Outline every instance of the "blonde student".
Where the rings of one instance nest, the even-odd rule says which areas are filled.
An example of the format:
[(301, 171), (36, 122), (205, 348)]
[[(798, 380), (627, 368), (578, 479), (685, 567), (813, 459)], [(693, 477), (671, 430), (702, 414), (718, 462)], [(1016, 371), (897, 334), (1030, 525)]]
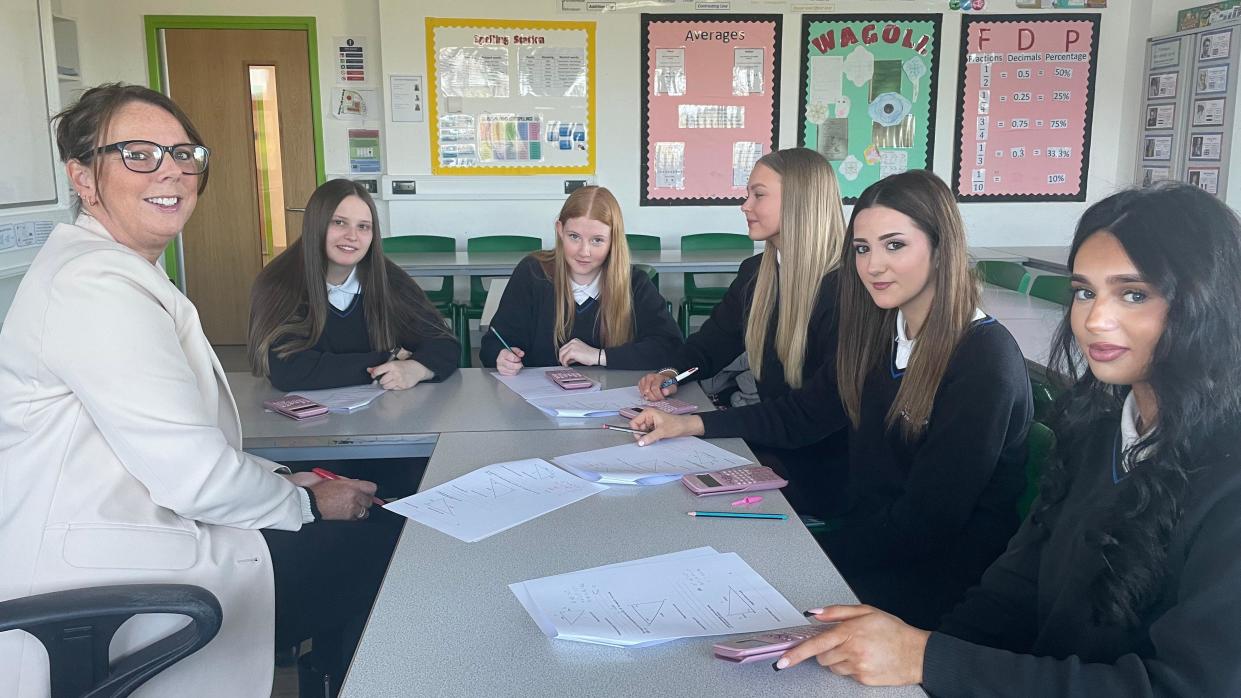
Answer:
[(602, 186), (585, 186), (573, 192), (564, 203), (556, 222), (556, 248), (527, 255), (515, 268), (480, 348), (481, 363), (509, 376), (526, 366), (538, 367), (574, 364), (629, 369), (645, 369), (664, 365), (683, 341), (665, 301), (646, 274), (631, 267), (620, 206), (610, 191)]

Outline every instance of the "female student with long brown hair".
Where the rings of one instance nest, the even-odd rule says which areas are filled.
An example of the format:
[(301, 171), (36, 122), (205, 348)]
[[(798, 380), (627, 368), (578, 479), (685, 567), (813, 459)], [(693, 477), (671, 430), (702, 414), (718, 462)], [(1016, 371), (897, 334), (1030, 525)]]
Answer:
[(691, 380), (710, 378), (745, 353), (756, 379), (760, 403), (726, 410), (681, 416), (645, 409), (630, 425), (649, 433), (638, 438), (643, 445), (678, 436), (744, 437), (765, 463), (778, 469), (791, 480), (785, 494), (801, 514), (832, 515), (840, 507), (847, 461), (846, 421), (838, 400), (835, 376), (837, 278), (845, 226), (836, 179), (828, 162), (819, 153), (802, 147), (771, 152), (759, 159), (748, 180), (746, 200), (742, 206), (750, 238), (765, 243), (765, 251), (744, 261), (723, 300), (661, 373), (644, 376), (638, 384), (643, 397), (653, 400), (675, 393), (676, 386), (660, 387), (667, 378), (694, 366), (699, 369)]
[(919, 683), (935, 696), (1241, 696), (1241, 605), (1236, 600), (1241, 581), (1241, 364), (1241, 320), (1236, 311), (1241, 304), (1241, 223), (1227, 205), (1193, 186), (1165, 184), (1115, 194), (1090, 207), (1079, 222), (1069, 255), (1074, 297), (1054, 341), (1051, 366), (1068, 384), (1052, 422), (1058, 441), (1032, 511), (1004, 553), (935, 632), (930, 633), (866, 606), (837, 606), (808, 612), (839, 625), (786, 654), (776, 665), (781, 670), (813, 656), (834, 672), (874, 686)]
[(274, 386), (283, 390), (330, 388), (378, 381), (386, 389), (406, 389), (426, 380), (441, 380), (455, 371), (460, 347), (420, 287), (405, 272), (383, 256), (378, 219), (373, 200), (365, 188), (351, 180), (339, 179), (323, 183), (307, 202), (301, 237), (264, 269), (254, 283), (251, 298), (248, 357), (254, 374), (269, 377)]
[[(508, 282), (498, 308), (480, 347), (480, 359), (485, 367), (496, 367), (501, 374), (512, 375), (525, 366), (583, 365), (630, 369), (651, 368), (662, 365), (683, 341), (664, 300), (646, 274), (632, 270), (620, 206), (608, 188), (587, 185), (574, 191), (563, 205), (556, 222), (556, 248), (531, 254), (518, 264)], [(510, 346), (506, 349), (499, 336)]]
[(836, 527), (819, 537), (823, 548), (861, 599), (925, 627), (933, 627), (1001, 552), (1018, 524), (1016, 501), (1024, 486), (1025, 439), (1033, 412), (1025, 359), (1007, 329), (978, 310), (979, 291), (968, 262), (964, 224), (948, 186), (932, 173), (918, 169), (886, 178), (865, 189), (852, 212), (840, 296), (840, 345), (836, 358), (839, 395), (851, 424), (848, 508)]

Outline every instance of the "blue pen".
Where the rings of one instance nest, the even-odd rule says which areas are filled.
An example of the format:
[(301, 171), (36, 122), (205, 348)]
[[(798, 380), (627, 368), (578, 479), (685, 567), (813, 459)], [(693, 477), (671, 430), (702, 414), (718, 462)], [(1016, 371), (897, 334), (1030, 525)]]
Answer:
[(699, 367), (693, 367), (673, 377), (668, 378), (659, 385), (661, 389), (670, 387), (677, 384), (697, 371)]
[(504, 345), (505, 349), (515, 354), (512, 349), (504, 339), (494, 327), (495, 326), (491, 326), (490, 330), (499, 340)]
[(742, 512), (723, 512), (701, 511), (691, 511), (687, 514), (692, 517), (740, 518), (764, 519), (787, 520), (787, 515), (783, 514), (773, 514)]

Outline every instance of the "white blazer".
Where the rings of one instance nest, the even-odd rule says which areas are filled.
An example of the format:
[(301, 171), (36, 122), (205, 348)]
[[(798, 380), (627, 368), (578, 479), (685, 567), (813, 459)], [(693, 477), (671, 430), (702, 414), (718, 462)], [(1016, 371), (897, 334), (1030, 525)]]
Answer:
[[(0, 333), (0, 599), (99, 585), (166, 582), (200, 585), (217, 595), (225, 615), (220, 633), (211, 643), (149, 681), (135, 696), (268, 696), (272, 687), (274, 596), (270, 556), (258, 528), (299, 529), (303, 517), (297, 488), (272, 471), (280, 466), (242, 452), (239, 416), (220, 364), (203, 332), (195, 307), (154, 264), (114, 240), (96, 219), (83, 214), (72, 224), (57, 225), (24, 277)], [(46, 653), (32, 636), (15, 631), (0, 634), (0, 696), (45, 696), (49, 692)], [(122, 627), (111, 648), (114, 659), (184, 624), (179, 616), (136, 619)]]

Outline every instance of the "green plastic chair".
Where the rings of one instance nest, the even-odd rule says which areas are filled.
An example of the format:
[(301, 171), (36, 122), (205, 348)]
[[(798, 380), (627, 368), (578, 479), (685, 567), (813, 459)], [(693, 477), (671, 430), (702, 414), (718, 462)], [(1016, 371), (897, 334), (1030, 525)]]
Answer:
[(1026, 293), (1030, 280), (1030, 276), (1022, 265), (1012, 262), (987, 260), (978, 262), (976, 268), (979, 275), (986, 283), (1017, 291), (1021, 293)]
[(1044, 467), (1052, 452), (1055, 442), (1055, 436), (1051, 429), (1040, 422), (1035, 421), (1031, 423), (1027, 438), (1026, 487), (1017, 503), (1017, 512), (1021, 520), (1025, 519), (1038, 492), (1039, 483)]
[(1064, 276), (1054, 275), (1041, 275), (1034, 278), (1029, 287), (1029, 295), (1066, 306), (1070, 304), (1072, 299), (1072, 291), (1069, 278)]
[[(470, 275), (470, 294), (467, 304), (457, 304), (454, 322), (461, 348), (460, 367), (469, 367), (471, 360), (470, 333), (470, 320), (480, 320), (487, 295), (487, 288), (484, 284), (484, 279), (498, 278), (494, 276)], [(467, 240), (467, 252), (472, 253), (499, 252), (532, 252), (541, 249), (541, 240), (536, 237), (511, 235), (491, 235), (471, 238)]]
[(661, 238), (653, 235), (627, 233), (625, 236), (629, 250), (648, 251), (661, 251)]
[[(394, 237), (382, 238), (382, 248), (385, 254), (400, 253), (451, 253), (456, 251), (456, 240), (451, 237), (427, 235), (407, 235)], [(427, 296), (439, 312), (450, 320), (454, 319), (454, 278), (450, 276), (441, 277), (442, 283), (438, 289), (425, 290)]]
[[(688, 336), (690, 329), (690, 318), (695, 315), (709, 315), (722, 300), (727, 292), (728, 286), (700, 286), (695, 281), (696, 273), (684, 273), (684, 295), (678, 313), (678, 322), (684, 335)], [(753, 251), (753, 242), (748, 236), (728, 233), (702, 233), (682, 236), (680, 244), (681, 252), (735, 250)]]

